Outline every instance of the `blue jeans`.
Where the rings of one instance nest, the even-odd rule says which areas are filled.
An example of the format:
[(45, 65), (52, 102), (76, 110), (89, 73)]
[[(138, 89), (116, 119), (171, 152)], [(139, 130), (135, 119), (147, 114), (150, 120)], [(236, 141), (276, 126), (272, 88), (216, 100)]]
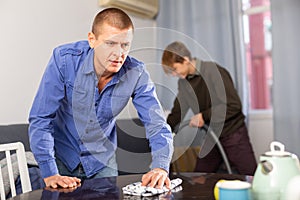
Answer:
[(116, 159), (116, 158), (115, 154), (109, 161), (108, 166), (110, 166), (111, 167), (106, 167), (102, 169), (97, 173), (94, 175), (90, 177), (87, 177), (84, 171), (83, 167), (81, 163), (71, 172), (60, 159), (56, 158), (56, 162), (60, 175), (67, 176), (77, 177), (81, 179), (88, 179), (97, 178), (108, 177), (117, 176), (118, 174)]

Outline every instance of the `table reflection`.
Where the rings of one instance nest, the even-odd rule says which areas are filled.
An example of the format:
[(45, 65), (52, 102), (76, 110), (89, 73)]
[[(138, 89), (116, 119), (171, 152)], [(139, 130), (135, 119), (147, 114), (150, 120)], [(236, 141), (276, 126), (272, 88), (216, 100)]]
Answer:
[(61, 188), (57, 189), (55, 189), (47, 188), (43, 190), (41, 199), (45, 200), (54, 199), (52, 200), (59, 199), (105, 199), (119, 199), (119, 188), (118, 188), (116, 183), (117, 181), (116, 177), (110, 177), (106, 178), (96, 179), (91, 179), (83, 180), (80, 186), (76, 188), (66, 189)]
[(180, 178), (183, 180), (182, 184), (174, 190), (158, 195), (150, 197), (134, 196), (123, 194), (122, 188), (129, 184), (141, 181), (143, 174), (128, 175), (124, 175), (116, 177), (102, 178), (83, 180), (80, 187), (69, 189), (58, 188), (60, 189), (46, 188), (40, 189), (18, 195), (12, 198), (14, 200), (21, 200), (28, 199), (32, 200), (39, 199), (47, 200), (66, 199), (70, 199), (74, 200), (81, 199), (87, 200), (96, 199), (106, 199), (113, 200), (117, 199), (134, 200), (166, 200), (181, 199), (214, 200), (214, 187), (218, 180), (222, 179), (231, 180), (240, 180), (247, 181), (251, 183), (253, 178), (252, 176), (248, 176), (232, 174), (189, 173), (175, 173), (170, 175), (170, 179)]

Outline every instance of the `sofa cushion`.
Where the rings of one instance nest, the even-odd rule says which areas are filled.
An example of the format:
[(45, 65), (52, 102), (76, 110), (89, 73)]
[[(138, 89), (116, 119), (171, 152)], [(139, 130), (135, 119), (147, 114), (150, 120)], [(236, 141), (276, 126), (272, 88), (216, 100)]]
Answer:
[[(28, 134), (28, 124), (13, 124), (9, 125), (0, 125), (0, 144), (16, 142), (21, 142), (24, 144), (25, 150), (26, 151), (30, 151), (29, 139)], [(1, 153), (0, 156), (0, 160), (4, 158), (4, 153)]]
[(149, 146), (149, 142), (146, 138), (146, 132), (144, 127), (142, 123), (137, 117), (133, 119), (119, 119), (116, 121), (117, 131), (118, 147), (116, 152), (116, 156), (118, 165), (119, 175), (140, 173), (144, 173), (150, 171), (150, 165), (152, 160), (151, 153), (151, 149)]

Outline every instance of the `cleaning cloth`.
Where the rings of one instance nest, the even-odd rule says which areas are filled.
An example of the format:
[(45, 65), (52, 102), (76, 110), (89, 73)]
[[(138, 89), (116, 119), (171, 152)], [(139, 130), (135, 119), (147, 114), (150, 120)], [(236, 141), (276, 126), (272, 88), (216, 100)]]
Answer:
[(178, 178), (171, 180), (171, 184), (170, 189), (167, 189), (164, 185), (162, 189), (159, 189), (151, 187), (144, 186), (140, 185), (143, 183), (139, 182), (133, 183), (126, 186), (122, 188), (123, 192), (123, 194), (141, 196), (153, 196), (167, 192), (171, 190), (173, 192), (181, 191), (182, 187), (177, 187), (182, 184), (182, 179)]

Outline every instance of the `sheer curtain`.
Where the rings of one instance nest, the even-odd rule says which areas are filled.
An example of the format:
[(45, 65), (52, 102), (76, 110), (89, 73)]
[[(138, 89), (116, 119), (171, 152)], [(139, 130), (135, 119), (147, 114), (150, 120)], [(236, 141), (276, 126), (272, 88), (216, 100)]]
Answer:
[[(160, 12), (157, 18), (158, 34), (157, 33), (158, 49), (162, 49), (168, 44), (176, 40), (184, 42), (192, 52), (193, 56), (198, 57), (204, 60), (211, 60), (215, 61), (224, 67), (230, 72), (242, 101), (245, 115), (247, 114), (248, 106), (248, 100), (246, 68), (245, 66), (242, 40), (242, 35), (240, 31), (241, 21), (239, 16), (241, 9), (241, 5), (240, 0), (160, 0)], [(158, 93), (161, 99), (162, 103), (169, 107), (174, 98), (174, 92), (163, 92), (158, 89)], [(176, 90), (176, 81), (169, 78), (163, 78), (162, 84), (166, 85), (168, 89)], [(159, 53), (158, 57), (162, 56)]]
[(299, 54), (300, 40), (299, 34), (300, 30), (299, 26), (300, 16), (300, 0), (271, 0), (272, 29), (273, 47), (272, 53), (273, 61), (273, 83), (274, 125), (275, 139), (285, 144), (287, 150), (295, 153), (300, 157), (300, 113), (299, 115), (300, 107), (300, 91), (299, 89), (300, 81), (299, 77), (300, 73), (300, 58)]

